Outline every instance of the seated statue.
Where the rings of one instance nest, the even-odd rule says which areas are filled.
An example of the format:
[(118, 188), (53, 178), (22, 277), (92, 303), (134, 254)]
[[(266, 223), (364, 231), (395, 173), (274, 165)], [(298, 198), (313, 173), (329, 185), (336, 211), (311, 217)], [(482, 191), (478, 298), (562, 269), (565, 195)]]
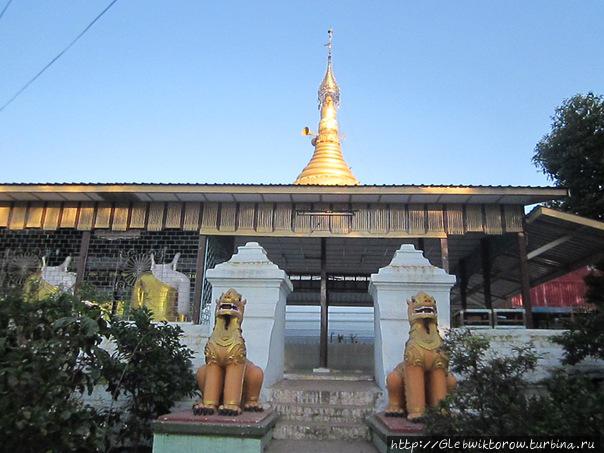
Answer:
[(143, 272), (137, 279), (132, 290), (131, 297), (131, 307), (138, 308), (144, 306), (150, 309), (153, 313), (153, 321), (177, 321), (176, 307), (177, 295), (176, 289), (169, 285), (160, 281), (150, 272)]
[(176, 253), (171, 263), (163, 264), (157, 264), (152, 253), (151, 258), (151, 267), (150, 272), (144, 272), (137, 279), (132, 290), (131, 299), (131, 306), (135, 308), (145, 306), (152, 310), (154, 321), (173, 321), (184, 320), (189, 313), (190, 280), (186, 275), (175, 270), (181, 253)]
[(437, 318), (437, 307), (435, 299), (424, 292), (420, 292), (408, 301), (408, 317), (410, 325), (409, 338), (406, 343), (403, 361), (387, 376), (387, 384), (389, 404), (385, 416), (402, 416), (407, 415), (408, 420), (416, 420), (424, 415), (427, 403), (431, 406), (436, 406), (450, 392), (455, 388), (456, 384), (455, 378), (448, 371), (448, 358), (442, 349), (443, 341), (438, 331)]
[(189, 314), (190, 294), (190, 279), (183, 273), (176, 270), (181, 254), (177, 252), (173, 258), (172, 262), (164, 264), (156, 264), (154, 254), (151, 254), (151, 272), (155, 278), (177, 290), (176, 310), (177, 314), (180, 319), (186, 318)]
[(67, 271), (72, 259), (69, 255), (63, 263), (57, 266), (48, 266), (46, 262), (46, 258), (42, 256), (42, 265), (40, 271), (28, 277), (23, 286), (24, 300), (29, 301), (36, 301), (60, 293), (64, 293), (73, 294), (76, 281), (76, 273)]
[(264, 376), (262, 369), (247, 360), (245, 342), (242, 336), (241, 324), (243, 320), (245, 301), (239, 293), (233, 289), (229, 289), (226, 293), (222, 294), (216, 304), (215, 319), (215, 326), (205, 348), (205, 365), (199, 368), (197, 372), (197, 382), (203, 398), (193, 406), (193, 413), (197, 415), (207, 415), (212, 414), (216, 411), (222, 415), (239, 415), (242, 410), (253, 411), (264, 410), (259, 402), (259, 396)]
[(247, 359), (245, 344), (241, 331), (245, 306), (245, 301), (238, 292), (230, 288), (226, 293), (222, 294), (216, 303), (216, 309), (214, 329), (205, 347), (206, 364), (197, 370), (197, 384), (202, 395), (201, 400), (193, 406), (193, 413), (197, 415), (207, 415), (212, 414), (216, 411), (222, 415), (240, 415), (242, 410), (259, 412), (263, 410), (262, 406), (259, 402), (260, 391), (264, 377), (262, 369)]

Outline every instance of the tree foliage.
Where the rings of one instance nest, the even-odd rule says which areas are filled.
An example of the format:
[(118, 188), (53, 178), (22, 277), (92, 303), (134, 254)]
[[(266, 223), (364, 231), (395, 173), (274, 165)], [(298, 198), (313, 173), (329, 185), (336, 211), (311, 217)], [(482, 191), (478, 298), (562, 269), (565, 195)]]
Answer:
[(560, 202), (554, 202), (555, 206), (570, 212), (604, 221), (604, 97), (589, 93), (585, 95), (578, 94), (565, 101), (555, 111), (552, 121), (551, 131), (536, 146), (533, 161), (544, 173), (558, 185), (570, 189), (570, 197)]
[(139, 445), (149, 443), (152, 435), (151, 422), (161, 415), (169, 412), (175, 401), (194, 394), (196, 386), (191, 363), (192, 351), (179, 343), (182, 332), (180, 327), (163, 322), (159, 323), (152, 322), (152, 313), (147, 307), (132, 310), (129, 322), (118, 318), (113, 318), (111, 322), (111, 337), (115, 343), (116, 351), (103, 367), (103, 376), (109, 384), (107, 388), (115, 400), (121, 396), (126, 397), (125, 413), (119, 412), (117, 418), (121, 425), (117, 444), (122, 445)]
[(535, 369), (538, 357), (531, 345), (514, 348), (511, 354), (503, 356), (493, 353), (486, 337), (472, 334), (468, 331), (452, 331), (444, 343), (451, 360), (451, 370), (461, 377), (458, 388), (436, 408), (429, 411), (425, 418), (426, 428), (429, 434), (442, 435), (485, 436), (560, 435), (602, 435), (604, 431), (604, 416), (601, 410), (604, 403), (604, 393), (590, 380), (559, 372), (545, 382), (545, 392), (529, 392), (530, 386), (526, 380), (526, 374)]
[(593, 306), (594, 310), (584, 314), (579, 314), (568, 324), (568, 330), (554, 340), (564, 347), (565, 352), (564, 361), (569, 364), (575, 364), (587, 357), (591, 357), (599, 359), (604, 359), (604, 260), (593, 266), (592, 270), (585, 278), (586, 288), (585, 301)]
[[(152, 313), (146, 308), (132, 311), (132, 322), (116, 318), (106, 321), (107, 316), (99, 306), (90, 306), (65, 293), (32, 302), (24, 302), (22, 295), (0, 296), (0, 431), (2, 435), (1, 451), (35, 452), (106, 451), (125, 447), (133, 449), (149, 444), (151, 437), (150, 423), (159, 415), (168, 412), (175, 402), (187, 395), (191, 395), (195, 386), (190, 360), (192, 351), (180, 344), (181, 329), (177, 326), (152, 322)], [(120, 404), (113, 411), (89, 406), (83, 396), (99, 385), (105, 385)], [(115, 353), (108, 353), (103, 339), (115, 343)]]
[(96, 411), (82, 403), (80, 396), (87, 391), (91, 391), (100, 374), (99, 365), (106, 352), (100, 348), (101, 334), (107, 327), (97, 310), (91, 310), (71, 297), (63, 294), (34, 303), (26, 303), (19, 297), (10, 296), (0, 299), (0, 430), (2, 434), (2, 450), (7, 451), (97, 451), (103, 448), (103, 419), (99, 417)]

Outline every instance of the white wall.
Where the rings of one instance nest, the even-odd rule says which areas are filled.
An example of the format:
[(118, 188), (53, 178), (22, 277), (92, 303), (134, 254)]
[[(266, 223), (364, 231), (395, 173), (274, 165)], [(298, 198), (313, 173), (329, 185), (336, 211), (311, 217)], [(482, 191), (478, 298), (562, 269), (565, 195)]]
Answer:
[[(561, 361), (564, 352), (562, 346), (552, 341), (552, 337), (562, 334), (565, 330), (525, 329), (505, 329), (475, 329), (471, 330), (472, 334), (486, 337), (490, 340), (492, 352), (503, 354), (510, 354), (514, 346), (523, 346), (530, 342), (534, 345), (535, 351), (542, 356), (539, 360), (535, 372), (527, 376), (529, 381), (535, 383), (545, 378), (554, 370), (562, 366)], [(587, 359), (575, 366), (576, 370), (586, 373), (593, 373), (604, 377), (604, 361), (600, 360)]]

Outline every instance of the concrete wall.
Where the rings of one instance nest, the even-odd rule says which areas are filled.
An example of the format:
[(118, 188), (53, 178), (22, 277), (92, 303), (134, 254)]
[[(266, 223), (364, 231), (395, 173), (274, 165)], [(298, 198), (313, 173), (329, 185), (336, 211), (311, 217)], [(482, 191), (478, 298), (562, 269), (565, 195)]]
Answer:
[[(563, 349), (551, 340), (553, 336), (561, 334), (563, 330), (491, 329), (472, 329), (472, 334), (488, 337), (491, 342), (492, 350), (496, 353), (509, 354), (514, 346), (520, 346), (532, 342), (537, 353), (542, 355), (538, 362), (537, 370), (528, 377), (528, 381), (536, 384), (541, 380), (547, 377), (550, 372), (561, 366), (560, 360), (563, 354)], [(373, 366), (373, 345), (366, 343), (333, 343), (328, 345), (329, 349), (330, 366), (345, 370), (352, 370), (371, 371)], [(194, 351), (194, 356), (192, 360), (194, 370), (204, 364), (204, 357), (203, 350), (209, 336), (209, 326), (195, 325), (188, 323), (176, 323), (183, 329), (182, 343)], [(285, 367), (288, 371), (302, 364), (308, 364), (310, 369), (318, 357), (318, 338), (317, 342), (297, 343), (286, 343)], [(109, 407), (111, 403), (110, 395), (106, 392), (102, 386), (98, 386), (91, 396), (86, 396), (85, 400), (98, 408)], [(575, 370), (604, 377), (604, 361), (586, 360), (575, 366)], [(191, 406), (193, 399), (178, 402), (176, 408), (186, 409)], [(112, 352), (113, 346), (108, 343), (102, 345)], [(119, 407), (120, 402), (113, 405)], [(401, 341), (399, 338), (391, 341)]]
[[(510, 354), (513, 347), (525, 345), (531, 341), (537, 353), (542, 356), (539, 360), (535, 372), (526, 377), (529, 381), (535, 383), (545, 378), (554, 370), (562, 366), (561, 361), (563, 354), (563, 348), (552, 341), (552, 337), (562, 334), (564, 330), (518, 329), (471, 329), (472, 334), (485, 336), (491, 341), (491, 348), (495, 353), (506, 354)], [(604, 361), (587, 359), (572, 368), (583, 373), (587, 373), (604, 377)]]

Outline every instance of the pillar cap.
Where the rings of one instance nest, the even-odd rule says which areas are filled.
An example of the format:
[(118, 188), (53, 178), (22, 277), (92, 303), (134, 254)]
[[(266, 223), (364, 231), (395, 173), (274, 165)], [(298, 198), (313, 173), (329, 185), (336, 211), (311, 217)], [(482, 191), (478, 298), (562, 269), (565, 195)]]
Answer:
[(229, 261), (217, 265), (212, 269), (206, 270), (206, 279), (212, 284), (227, 280), (231, 281), (240, 280), (268, 280), (284, 282), (289, 291), (293, 291), (293, 286), (287, 274), (269, 259), (265, 249), (257, 242), (249, 242), (242, 246), (239, 246), (237, 252), (233, 255)]
[(445, 272), (444, 269), (432, 265), (427, 258), (425, 258), (422, 251), (415, 249), (414, 245), (410, 244), (403, 244), (396, 252), (390, 264), (382, 268), (376, 273), (372, 274), (370, 280), (372, 284), (387, 283), (414, 284), (447, 284), (451, 286), (455, 283), (456, 277)]

